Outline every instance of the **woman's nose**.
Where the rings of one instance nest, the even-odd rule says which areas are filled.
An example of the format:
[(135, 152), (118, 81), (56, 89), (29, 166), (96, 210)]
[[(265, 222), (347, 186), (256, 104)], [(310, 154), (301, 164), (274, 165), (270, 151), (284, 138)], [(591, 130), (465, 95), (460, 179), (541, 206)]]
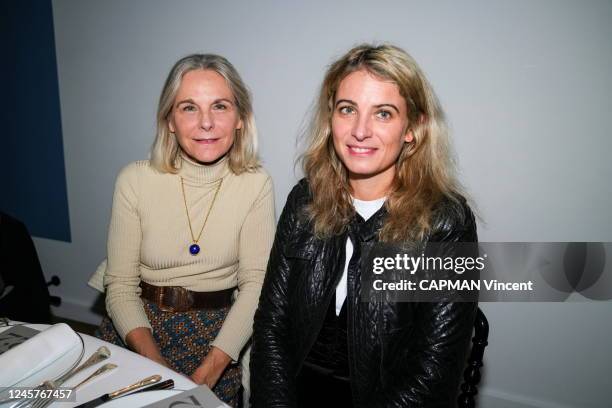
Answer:
[(200, 126), (203, 130), (208, 131), (212, 130), (214, 127), (214, 122), (213, 117), (209, 112), (203, 111), (202, 110), (200, 121)]
[(355, 120), (352, 131), (352, 136), (358, 140), (361, 141), (367, 138), (372, 136), (371, 124), (370, 119), (368, 115), (359, 115)]

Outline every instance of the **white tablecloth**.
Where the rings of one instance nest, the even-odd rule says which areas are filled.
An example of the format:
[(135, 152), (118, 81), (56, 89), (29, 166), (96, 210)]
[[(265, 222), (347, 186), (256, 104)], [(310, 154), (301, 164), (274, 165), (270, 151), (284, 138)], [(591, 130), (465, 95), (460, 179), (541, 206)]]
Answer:
[[(103, 345), (111, 351), (111, 355), (108, 359), (89, 368), (79, 373), (65, 382), (62, 387), (73, 387), (91, 374), (105, 363), (113, 363), (119, 366), (112, 371), (94, 379), (76, 391), (76, 402), (56, 402), (49, 406), (55, 408), (71, 408), (105, 394), (134, 383), (152, 375), (157, 374), (162, 376), (162, 381), (169, 379), (174, 380), (176, 390), (188, 390), (198, 386), (185, 376), (126, 349), (85, 334), (79, 333), (84, 340), (85, 350), (83, 361)], [(49, 325), (39, 324), (28, 324), (27, 326), (37, 330), (44, 330)], [(2, 327), (0, 331), (7, 329)]]

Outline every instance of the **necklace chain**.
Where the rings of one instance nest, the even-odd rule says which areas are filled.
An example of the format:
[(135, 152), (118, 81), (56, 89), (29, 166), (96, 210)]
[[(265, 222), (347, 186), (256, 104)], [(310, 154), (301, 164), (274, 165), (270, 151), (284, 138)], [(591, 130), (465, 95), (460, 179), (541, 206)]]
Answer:
[(201, 229), (199, 233), (196, 238), (194, 235), (188, 208), (186, 196), (185, 192), (184, 181), (182, 177), (180, 177), (181, 182), (181, 186), (185, 207), (190, 233), (191, 233), (192, 241), (195, 244), (197, 244), (202, 234), (213, 206), (216, 200), (219, 191), (223, 181), (222, 177), (218, 184), (214, 194), (213, 199), (209, 207), (205, 217), (204, 222)]

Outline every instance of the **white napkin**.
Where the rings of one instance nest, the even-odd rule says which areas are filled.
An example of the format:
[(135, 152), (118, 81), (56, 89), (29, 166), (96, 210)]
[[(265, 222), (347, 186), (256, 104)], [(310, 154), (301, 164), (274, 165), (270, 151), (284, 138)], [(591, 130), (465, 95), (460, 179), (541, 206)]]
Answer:
[(108, 260), (104, 259), (97, 268), (93, 275), (89, 278), (88, 285), (102, 293), (106, 292), (105, 291), (103, 281), (107, 266), (107, 261)]
[(70, 354), (74, 355), (75, 351), (82, 349), (82, 344), (78, 335), (65, 323), (58, 323), (37, 334), (24, 342), (0, 355), (0, 387), (10, 387), (20, 383), (40, 371), (50, 366)]

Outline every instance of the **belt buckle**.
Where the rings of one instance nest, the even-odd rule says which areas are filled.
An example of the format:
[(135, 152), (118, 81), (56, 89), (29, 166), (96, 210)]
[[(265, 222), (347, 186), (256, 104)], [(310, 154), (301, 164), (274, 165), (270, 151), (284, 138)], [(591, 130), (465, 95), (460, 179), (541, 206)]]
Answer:
[(193, 298), (189, 290), (183, 287), (168, 287), (162, 294), (159, 308), (162, 312), (185, 312), (189, 310), (193, 304)]

